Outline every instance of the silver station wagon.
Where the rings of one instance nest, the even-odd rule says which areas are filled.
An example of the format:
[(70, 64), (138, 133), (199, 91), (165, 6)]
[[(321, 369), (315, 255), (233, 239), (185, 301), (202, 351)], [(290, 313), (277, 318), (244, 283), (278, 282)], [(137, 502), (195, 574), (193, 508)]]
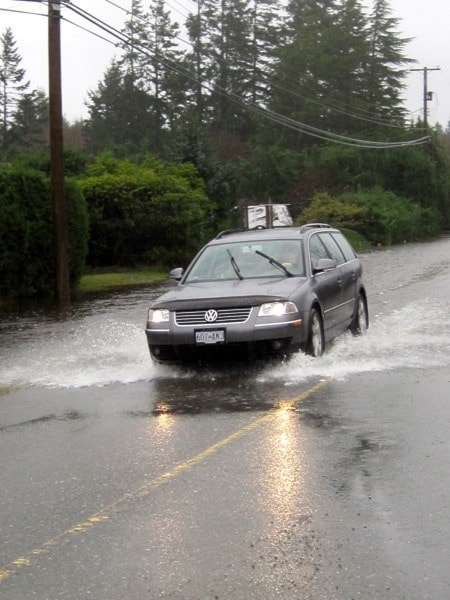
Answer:
[(157, 362), (206, 362), (223, 358), (237, 359), (276, 355), (284, 357), (301, 350), (315, 357), (321, 356), (330, 340), (349, 329), (356, 334), (364, 332), (368, 326), (367, 296), (362, 277), (361, 263), (351, 245), (340, 231), (324, 224), (310, 224), (299, 227), (226, 231), (221, 233), (200, 251), (186, 270), (174, 269), (170, 275), (179, 284), (153, 302), (148, 313), (146, 334), (151, 357)]

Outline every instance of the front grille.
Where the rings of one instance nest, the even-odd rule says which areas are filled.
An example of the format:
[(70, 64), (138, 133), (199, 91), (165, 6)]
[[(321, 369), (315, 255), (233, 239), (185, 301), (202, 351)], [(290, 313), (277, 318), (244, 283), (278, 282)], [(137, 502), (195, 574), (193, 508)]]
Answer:
[(244, 307), (242, 308), (228, 308), (216, 309), (218, 315), (216, 320), (211, 322), (206, 320), (205, 316), (208, 311), (203, 309), (199, 310), (179, 310), (175, 312), (175, 318), (177, 325), (209, 325), (233, 323), (244, 323), (248, 320), (251, 311), (251, 307)]

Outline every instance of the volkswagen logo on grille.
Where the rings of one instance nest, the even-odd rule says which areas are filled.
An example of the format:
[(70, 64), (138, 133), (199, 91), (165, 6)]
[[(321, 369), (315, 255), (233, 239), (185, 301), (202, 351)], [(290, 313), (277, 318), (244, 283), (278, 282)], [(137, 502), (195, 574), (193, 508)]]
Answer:
[(204, 317), (206, 322), (207, 322), (211, 323), (216, 321), (218, 317), (218, 312), (215, 310), (213, 309), (209, 309), (211, 310), (206, 311)]

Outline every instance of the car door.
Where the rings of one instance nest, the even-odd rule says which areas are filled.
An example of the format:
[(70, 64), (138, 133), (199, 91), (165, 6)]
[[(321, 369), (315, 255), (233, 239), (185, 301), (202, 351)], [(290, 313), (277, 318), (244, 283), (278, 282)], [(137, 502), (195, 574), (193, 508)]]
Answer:
[[(338, 280), (340, 287), (340, 303), (337, 309), (339, 323), (346, 327), (351, 320), (355, 306), (356, 282), (356, 267), (357, 261), (353, 252), (349, 255), (349, 248), (344, 246), (345, 238), (339, 232), (325, 233), (321, 234), (321, 239), (332, 259), (337, 262)], [(337, 244), (339, 239), (342, 244)]]
[(309, 255), (311, 263), (312, 279), (315, 292), (322, 307), (324, 319), (324, 327), (327, 338), (332, 334), (332, 330), (338, 327), (342, 317), (340, 313), (342, 301), (342, 283), (338, 267), (332, 269), (319, 272), (314, 271), (320, 259), (333, 259), (322, 240), (322, 234), (316, 233), (309, 238)]

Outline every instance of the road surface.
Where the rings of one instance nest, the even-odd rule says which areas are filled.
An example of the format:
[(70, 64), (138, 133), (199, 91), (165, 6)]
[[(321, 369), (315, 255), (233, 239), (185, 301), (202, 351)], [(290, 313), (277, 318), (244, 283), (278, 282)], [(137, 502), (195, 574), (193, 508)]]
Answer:
[(67, 315), (30, 314), (0, 322), (0, 595), (3, 600), (127, 599), (224, 600), (283, 599), (446, 600), (450, 595), (449, 552), (450, 515), (449, 354), (450, 239), (445, 237), (434, 242), (394, 248), (364, 255), (372, 323), (369, 334), (360, 338), (342, 337), (318, 360), (300, 354), (287, 363), (193, 371), (151, 366), (143, 333), (148, 296), (158, 290), (131, 291), (78, 306)]

